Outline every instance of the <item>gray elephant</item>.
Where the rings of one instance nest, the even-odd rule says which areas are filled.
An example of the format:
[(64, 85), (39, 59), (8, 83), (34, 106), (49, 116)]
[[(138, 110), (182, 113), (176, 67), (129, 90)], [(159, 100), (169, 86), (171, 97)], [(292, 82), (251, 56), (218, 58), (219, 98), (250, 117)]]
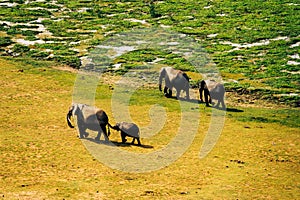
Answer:
[(187, 74), (179, 70), (174, 69), (171, 67), (162, 67), (159, 74), (159, 90), (162, 91), (162, 83), (163, 79), (165, 80), (164, 95), (169, 98), (170, 97), (172, 97), (172, 92), (173, 86), (176, 90), (176, 95), (177, 99), (179, 98), (181, 90), (185, 91), (186, 93), (186, 98), (189, 99), (189, 87), (190, 87), (189, 83), (189, 79), (190, 79), (187, 75)]
[(121, 131), (121, 135), (122, 143), (125, 143), (127, 141), (126, 137), (133, 137), (131, 144), (134, 144), (135, 140), (137, 140), (139, 146), (141, 145), (140, 138), (139, 129), (137, 125), (133, 123), (123, 122), (119, 122), (121, 123), (118, 123), (114, 126), (110, 128), (114, 129), (118, 131)]
[(213, 80), (202, 80), (200, 83), (199, 91), (200, 95), (200, 101), (204, 102), (203, 101), (203, 92), (204, 94), (206, 106), (209, 106), (209, 103), (212, 104), (212, 99), (216, 99), (218, 101), (216, 106), (215, 107), (219, 108), (220, 102), (222, 105), (222, 109), (226, 109), (226, 107), (224, 101), (225, 89), (224, 85)]
[[(79, 131), (79, 137), (82, 138), (89, 136), (85, 129), (87, 129), (99, 132), (95, 139), (96, 140), (100, 140), (101, 134), (104, 133), (105, 142), (106, 141), (108, 141), (108, 138), (110, 134), (109, 126), (110, 128), (111, 126), (108, 121), (109, 121), (107, 114), (102, 110), (95, 107), (89, 106), (85, 104), (73, 104), (70, 108), (68, 113), (67, 116), (67, 121), (68, 125), (70, 128), (74, 128), (74, 127), (71, 122), (70, 118), (76, 116), (77, 118), (77, 124)], [(108, 131), (107, 133), (106, 127), (108, 124)]]

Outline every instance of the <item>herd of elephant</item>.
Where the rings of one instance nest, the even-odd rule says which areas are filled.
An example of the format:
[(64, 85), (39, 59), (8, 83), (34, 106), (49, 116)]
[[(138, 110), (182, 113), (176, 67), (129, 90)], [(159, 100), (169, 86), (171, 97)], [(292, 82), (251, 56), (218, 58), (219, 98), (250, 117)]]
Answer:
[[(122, 122), (118, 123), (114, 126), (109, 123), (109, 119), (107, 115), (103, 110), (84, 104), (73, 104), (70, 108), (67, 117), (67, 122), (69, 127), (74, 128), (71, 122), (70, 118), (76, 116), (78, 131), (79, 129), (79, 138), (83, 138), (88, 137), (87, 129), (99, 132), (94, 140), (99, 141), (102, 133), (103, 133), (105, 141), (107, 142), (110, 135), (110, 128), (121, 132), (122, 143), (127, 142), (126, 137), (132, 137), (133, 139), (131, 143), (132, 145), (137, 140), (138, 145), (141, 146), (139, 129), (137, 125), (133, 123), (126, 122)], [(189, 87), (190, 89), (189, 81), (190, 79), (186, 73), (179, 70), (174, 69), (171, 67), (164, 67), (160, 69), (159, 78), (159, 90), (162, 91), (162, 83), (164, 79), (165, 85), (163, 91), (165, 96), (169, 98), (172, 97), (172, 89), (175, 88), (176, 92), (176, 97), (178, 100), (181, 90), (185, 91), (187, 100), (190, 100), (189, 93)], [(202, 80), (199, 85), (200, 100), (201, 102), (205, 102), (206, 106), (210, 106), (212, 103), (212, 99), (217, 100), (217, 104), (215, 107), (219, 108), (221, 102), (222, 106), (222, 109), (226, 109), (224, 101), (225, 90), (224, 85), (215, 81), (211, 80)], [(203, 101), (203, 95), (205, 100)]]

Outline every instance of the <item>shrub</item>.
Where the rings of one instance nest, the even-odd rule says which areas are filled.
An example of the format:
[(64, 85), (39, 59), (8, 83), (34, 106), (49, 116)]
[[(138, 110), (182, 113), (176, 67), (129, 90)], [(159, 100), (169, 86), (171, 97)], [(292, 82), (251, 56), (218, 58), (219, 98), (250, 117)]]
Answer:
[(31, 49), (27, 46), (26, 46), (19, 44), (15, 44), (13, 48), (12, 49), (13, 52), (17, 53), (21, 53), (22, 54), (27, 52)]
[(32, 50), (28, 52), (28, 56), (32, 57), (33, 58), (40, 59), (44, 59), (48, 57), (49, 55), (49, 53), (44, 51), (34, 50)]
[(13, 43), (13, 42), (10, 37), (0, 37), (0, 46), (3, 47), (7, 46)]
[(71, 67), (77, 69), (79, 69), (81, 65), (81, 60), (76, 56), (56, 56), (54, 59), (59, 62), (70, 66)]

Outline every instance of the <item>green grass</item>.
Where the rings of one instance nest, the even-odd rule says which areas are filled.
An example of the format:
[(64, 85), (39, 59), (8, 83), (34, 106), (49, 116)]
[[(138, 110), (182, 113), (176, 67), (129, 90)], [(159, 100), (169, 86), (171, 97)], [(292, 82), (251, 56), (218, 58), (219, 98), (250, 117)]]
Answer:
[[(44, 2), (33, 2), (26, 4), (22, 1), (17, 1), (19, 5), (9, 8), (2, 6), (0, 10), (1, 20), (17, 23), (24, 23), (43, 18), (42, 23), (54, 36), (44, 40), (51, 41), (60, 41), (66, 51), (62, 51), (57, 47), (52, 47), (57, 58), (57, 62), (68, 64), (77, 69), (80, 64), (72, 57), (68, 57), (67, 52), (77, 57), (86, 56), (82, 53), (72, 52), (73, 46), (70, 42), (84, 41), (85, 49), (92, 50), (97, 45), (116, 34), (136, 28), (142, 28), (153, 27), (162, 25), (169, 26), (171, 30), (187, 34), (202, 45), (216, 64), (221, 73), (231, 73), (243, 75), (250, 87), (256, 87), (256, 81), (265, 87), (269, 87), (275, 90), (288, 87), (290, 93), (299, 93), (299, 74), (289, 73), (298, 71), (298, 66), (287, 64), (291, 56), (299, 53), (298, 48), (289, 48), (299, 41), (299, 18), (297, 1), (284, 1), (278, 0), (253, 2), (249, 0), (243, 1), (198, 1), (194, 0), (153, 2), (149, 1), (105, 1), (91, 0), (85, 1), (61, 0), (54, 4), (50, 1)], [(129, 63), (127, 67), (132, 68), (140, 65), (140, 61), (151, 61), (159, 55), (152, 51), (145, 53), (143, 48), (141, 52), (137, 51), (117, 59), (122, 59)], [(26, 25), (17, 25), (10, 27), (2, 25), (0, 29), (12, 37), (23, 37), (29, 40), (34, 40), (37, 32), (30, 30), (22, 30)], [(271, 40), (269, 44), (232, 51), (234, 47), (223, 43), (227, 41), (238, 44), (249, 44), (270, 39), (275, 39), (279, 37), (288, 37), (284, 40)], [(162, 63), (187, 70), (192, 68), (181, 58), (167, 57)], [(6, 37), (1, 44), (1, 52), (5, 52), (4, 48), (12, 43)], [(29, 46), (33, 50), (44, 51), (40, 44)], [(129, 21), (123, 19), (132, 19), (145, 20), (147, 24)], [(40, 59), (40, 57), (30, 53), (19, 55)], [(31, 10), (27, 8), (41, 7), (41, 10)], [(84, 32), (90, 29), (97, 32), (90, 33)], [(228, 77), (224, 76), (224, 81), (231, 81)], [(244, 82), (242, 80), (237, 83), (243, 86)], [(208, 36), (212, 34), (217, 34), (213, 37)], [(31, 27), (35, 24), (31, 24), (26, 27)]]
[[(250, 108), (243, 104), (234, 107), (229, 101), (225, 124), (221, 135), (214, 149), (203, 159), (199, 159), (199, 151), (210, 123), (211, 108), (205, 108), (204, 104), (199, 105), (200, 123), (196, 137), (186, 153), (169, 166), (157, 171), (137, 174), (124, 172), (107, 167), (93, 158), (76, 136), (76, 130), (70, 129), (67, 125), (65, 117), (72, 100), (72, 94), (76, 73), (58, 70), (51, 67), (58, 65), (53, 62), (37, 61), (26, 59), (18, 59), (7, 60), (1, 59), (0, 82), (2, 87), (0, 93), (0, 110), (2, 114), (0, 126), (0, 148), (1, 154), (0, 191), (0, 198), (7, 199), (113, 199), (266, 199), (299, 199), (299, 119), (299, 110), (288, 108), (264, 108), (263, 106)], [(140, 148), (136, 146), (118, 147), (128, 151), (144, 153), (155, 151), (169, 143), (177, 131), (181, 116), (178, 112), (178, 100), (164, 98), (157, 88), (149, 89), (140, 88), (132, 97), (129, 108), (131, 116), (139, 126), (147, 126), (150, 120), (149, 111), (152, 105), (158, 104), (167, 108), (168, 119), (161, 131), (153, 137), (141, 140), (143, 144), (154, 146), (149, 149)], [(116, 123), (111, 108), (111, 96), (114, 91), (109, 88), (119, 76), (108, 76), (102, 77), (111, 81), (109, 85), (104, 82), (99, 84), (96, 94), (96, 105), (106, 111), (112, 123)], [(111, 140), (121, 142), (119, 133), (112, 131)]]
[(238, 120), (246, 123), (251, 122), (274, 123), (290, 127), (298, 128), (300, 127), (299, 114), (299, 110), (297, 109), (272, 109), (260, 108), (259, 110), (255, 108), (244, 108), (242, 113), (231, 113), (229, 112), (227, 116), (232, 117)]

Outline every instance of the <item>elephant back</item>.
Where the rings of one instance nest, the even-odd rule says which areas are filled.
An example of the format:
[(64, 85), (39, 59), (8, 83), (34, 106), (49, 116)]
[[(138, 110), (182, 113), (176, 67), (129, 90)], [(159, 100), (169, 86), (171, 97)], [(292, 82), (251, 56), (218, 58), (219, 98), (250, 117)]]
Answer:
[(189, 86), (189, 78), (186, 73), (183, 72), (179, 70), (177, 70), (177, 74), (175, 79), (174, 80), (174, 85), (180, 88), (185, 88)]
[[(102, 110), (95, 107), (89, 106), (84, 106), (82, 109), (82, 116), (86, 124), (90, 124), (92, 125), (99, 126), (99, 122), (100, 124), (101, 125), (106, 125), (108, 122), (108, 117), (106, 113)], [(94, 127), (93, 129), (95, 129)]]
[(169, 80), (170, 84), (170, 86), (174, 86), (176, 88), (184, 88), (188, 86), (189, 84), (189, 78), (186, 73), (182, 72), (181, 70), (177, 70), (171, 67), (165, 67), (166, 75), (166, 79)]
[(205, 80), (205, 83), (208, 90), (211, 91), (218, 85), (218, 82), (217, 82), (213, 80)]
[(133, 123), (124, 122), (120, 122), (122, 123), (119, 123), (119, 128), (124, 132), (129, 135), (133, 137), (139, 137), (139, 129), (137, 125)]
[(215, 81), (213, 80), (208, 80), (204, 81), (206, 82), (207, 89), (208, 89), (212, 97), (213, 98), (217, 99), (221, 99), (223, 98), (225, 93), (225, 89), (223, 84)]
[(171, 82), (175, 80), (178, 75), (178, 70), (174, 69), (171, 67), (166, 67), (165, 70), (166, 68), (166, 73), (168, 77)]

